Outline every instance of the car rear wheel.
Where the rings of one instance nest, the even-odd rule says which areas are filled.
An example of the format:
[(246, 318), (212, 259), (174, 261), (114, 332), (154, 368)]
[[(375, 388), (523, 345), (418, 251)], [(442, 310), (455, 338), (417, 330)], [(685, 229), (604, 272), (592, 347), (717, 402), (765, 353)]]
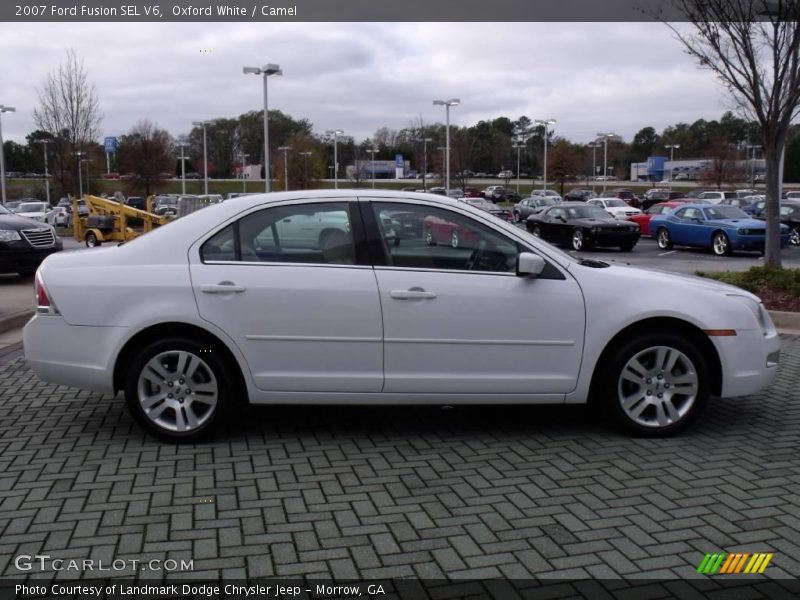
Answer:
[(102, 242), (98, 239), (95, 233), (90, 231), (86, 234), (85, 241), (86, 246), (90, 248), (100, 246)]
[(573, 233), (572, 240), (572, 246), (574, 250), (579, 251), (588, 248), (589, 245), (585, 238), (583, 231), (579, 229), (575, 229)]
[(516, 211), (514, 211), (513, 214), (513, 219), (515, 223), (519, 223), (521, 222), (521, 218), (520, 214)]
[(541, 230), (539, 226), (538, 225), (534, 225), (531, 231), (532, 234), (537, 237), (541, 237)]
[(227, 370), (220, 356), (198, 341), (186, 338), (175, 338), (156, 341), (144, 347), (134, 356), (126, 375), (125, 386), (126, 401), (131, 414), (143, 428), (156, 437), (172, 442), (188, 442), (197, 440), (209, 435), (220, 422), (226, 401), (226, 394), (233, 388), (226, 374)]
[(718, 231), (712, 236), (712, 249), (715, 255), (720, 256), (730, 255), (731, 251), (730, 242), (728, 236), (724, 232)]
[(428, 229), (426, 229), (424, 235), (425, 242), (427, 246), (432, 246), (436, 245), (436, 243), (432, 230)]
[(704, 356), (688, 339), (671, 333), (650, 332), (634, 337), (618, 349), (609, 361), (606, 376), (601, 389), (610, 410), (617, 422), (627, 429), (644, 436), (660, 436), (672, 434), (684, 429), (701, 413), (709, 397), (709, 368)]
[(670, 250), (673, 248), (673, 244), (670, 233), (664, 226), (658, 229), (656, 237), (659, 249), (664, 250)]

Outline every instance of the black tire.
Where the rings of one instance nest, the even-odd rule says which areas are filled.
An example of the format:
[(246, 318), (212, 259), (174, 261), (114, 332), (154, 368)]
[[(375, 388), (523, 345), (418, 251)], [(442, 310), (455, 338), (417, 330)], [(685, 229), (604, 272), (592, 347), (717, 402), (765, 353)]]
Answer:
[(453, 229), (451, 232), (450, 241), (450, 246), (455, 249), (459, 247), (460, 245), (460, 237), (457, 229)]
[(91, 231), (86, 234), (85, 239), (85, 243), (87, 247), (91, 248), (100, 246), (102, 243), (97, 237), (95, 233)]
[[(130, 366), (126, 371), (124, 390), (128, 408), (134, 418), (148, 433), (162, 440), (177, 443), (194, 442), (210, 436), (222, 420), (234, 397), (229, 397), (237, 387), (231, 375), (232, 370), (219, 351), (215, 352), (213, 345), (191, 338), (176, 337), (154, 341), (138, 350), (130, 361)], [(157, 358), (161, 373), (174, 378), (162, 380), (170, 383), (155, 382), (162, 377), (150, 368), (151, 361)], [(181, 422), (188, 422), (190, 414), (197, 419), (197, 426), (180, 429)], [(186, 356), (189, 362), (183, 375), (179, 371), (181, 355)], [(217, 390), (213, 406), (208, 405), (212, 396), (208, 392), (208, 387)], [(173, 395), (164, 397), (145, 408), (142, 403), (169, 394)], [(194, 392), (188, 385), (197, 386)], [(198, 366), (190, 372), (191, 365)]]
[(789, 241), (790, 245), (795, 246), (800, 246), (800, 225), (796, 225), (791, 228), (789, 237)]
[[(687, 428), (704, 410), (710, 394), (710, 385), (708, 360), (689, 337), (663, 331), (655, 331), (636, 335), (617, 348), (605, 363), (597, 366), (602, 371), (595, 391), (616, 423), (631, 432), (644, 437), (660, 437), (675, 434)], [(668, 364), (671, 358), (679, 355), (671, 371), (660, 367), (657, 362), (662, 356)], [(692, 387), (685, 383), (675, 383), (682, 380), (693, 380)], [(679, 388), (684, 391), (692, 391), (691, 395), (674, 392)], [(628, 368), (635, 357), (637, 361), (635, 369)], [(659, 355), (659, 348), (665, 349), (665, 355)], [(641, 412), (635, 417), (628, 412)], [(667, 404), (672, 406), (674, 412), (668, 410)]]
[(521, 221), (521, 217), (519, 213), (520, 212), (514, 211), (513, 214), (513, 219), (515, 223), (520, 223)]
[(590, 248), (590, 244), (586, 238), (585, 234), (582, 229), (576, 228), (573, 232), (571, 240), (571, 245), (573, 249), (577, 251), (586, 250)]
[(723, 231), (718, 231), (713, 234), (711, 248), (713, 253), (718, 256), (725, 256), (730, 255), (732, 251), (730, 241), (727, 235)]
[(656, 233), (656, 238), (659, 249), (664, 250), (671, 250), (673, 247), (673, 242), (670, 234), (668, 229), (664, 227), (660, 227)]
[(532, 235), (536, 236), (541, 238), (541, 230), (539, 226), (538, 225), (534, 225), (531, 230)]
[(628, 244), (620, 246), (620, 250), (623, 252), (631, 252), (635, 246), (635, 244)]
[(434, 246), (437, 244), (433, 233), (431, 229), (426, 229), (424, 233), (424, 236), (425, 242), (427, 246)]

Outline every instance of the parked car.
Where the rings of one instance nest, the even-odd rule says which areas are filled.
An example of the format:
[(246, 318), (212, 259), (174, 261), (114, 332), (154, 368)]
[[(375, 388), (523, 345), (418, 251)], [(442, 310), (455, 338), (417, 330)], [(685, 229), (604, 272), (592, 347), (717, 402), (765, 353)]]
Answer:
[(537, 214), (530, 216), (526, 221), (526, 229), (535, 236), (559, 244), (571, 245), (574, 250), (585, 250), (595, 246), (618, 247), (623, 251), (631, 251), (635, 246), (640, 236), (639, 226), (634, 223), (623, 222), (612, 217), (600, 207), (584, 203), (568, 203), (564, 202), (553, 206)]
[(447, 194), (446, 189), (445, 187), (431, 187), (427, 189), (428, 193), (444, 196), (448, 195)]
[(506, 191), (504, 186), (490, 186), (485, 188), (483, 193), (485, 198), (491, 200), (498, 200), (502, 199)]
[[(650, 223), (650, 230), (655, 231), (659, 249), (670, 250), (674, 245), (710, 248), (717, 256), (727, 255), (736, 250), (764, 250), (766, 227), (764, 222), (752, 218), (742, 210), (733, 206), (715, 205), (689, 204), (669, 213), (653, 217)], [(781, 246), (785, 246), (789, 239), (789, 228), (781, 224)]]
[(662, 202), (651, 206), (641, 214), (628, 217), (628, 220), (635, 223), (640, 227), (641, 235), (647, 236), (651, 236), (650, 227), (651, 219), (655, 216), (665, 214), (676, 208), (684, 205), (688, 201), (680, 201), (674, 200), (672, 201)]
[(483, 198), (483, 192), (482, 192), (476, 188), (468, 187), (464, 189), (464, 196), (471, 198)]
[(593, 190), (584, 188), (574, 188), (564, 195), (563, 200), (566, 201), (577, 201), (584, 202), (592, 198), (597, 197), (597, 195)]
[(514, 177), (514, 175), (513, 171), (509, 170), (502, 170), (497, 174), (497, 178), (504, 179), (510, 179)]
[[(258, 404), (392, 403), (583, 403), (589, 400), (638, 435), (673, 435), (697, 418), (710, 396), (738, 397), (767, 388), (777, 374), (781, 343), (767, 311), (755, 295), (720, 283), (570, 257), (524, 231), (466, 204), (434, 196), (376, 190), (363, 199), (357, 189), (250, 196), (211, 206), (119, 246), (105, 250), (53, 254), (44, 261), (35, 278), (36, 313), (23, 330), (26, 363), (42, 380), (98, 392), (87, 399), (94, 411), (121, 389), (132, 415), (148, 432), (172, 442), (195, 441), (209, 435), (236, 401)], [(325, 250), (309, 247), (286, 248), (275, 224), (308, 212), (349, 215), (349, 234)], [(425, 223), (435, 218), (464, 233), (457, 244), (427, 245), (419, 239), (389, 245), (380, 226), (389, 211), (416, 212)], [(108, 274), (125, 269), (120, 285), (108, 285)], [(636, 228), (616, 221), (609, 226)]]
[(602, 197), (590, 199), (586, 202), (604, 209), (613, 217), (620, 219), (626, 219), (632, 216), (638, 215), (642, 213), (640, 209), (629, 206), (624, 200), (617, 198)]
[(131, 196), (125, 199), (125, 203), (126, 205), (136, 209), (145, 211), (147, 209), (146, 204), (146, 199), (143, 197)]
[(756, 211), (756, 203), (765, 197), (758, 195), (754, 195), (752, 196), (748, 196), (732, 198), (726, 198), (720, 201), (718, 205), (733, 206), (741, 209), (745, 212), (752, 216)]
[(0, 205), (0, 206), (4, 206), (8, 211), (14, 212), (14, 211), (18, 205), (23, 201), (21, 200), (16, 200), (12, 201), (7, 201), (4, 205)]
[(800, 191), (796, 191), (795, 190), (791, 191), (786, 191), (784, 197), (786, 199), (796, 200), (800, 200)]
[(700, 199), (706, 200), (713, 204), (719, 204), (723, 199), (738, 198), (736, 192), (728, 191), (707, 191), (700, 193), (697, 197)]
[(485, 211), (505, 221), (514, 221), (514, 215), (512, 210), (498, 205), (482, 198), (462, 198), (463, 201), (470, 205)]
[(45, 222), (48, 224), (53, 226), (64, 227), (68, 226), (70, 222), (70, 211), (64, 206), (56, 206), (46, 212), (45, 217)]
[(160, 216), (177, 216), (178, 208), (178, 195), (159, 195), (154, 198), (153, 205), (153, 213)]
[(638, 208), (640, 204), (639, 198), (635, 195), (633, 191), (627, 188), (616, 188), (614, 189), (605, 191), (600, 196), (604, 198), (618, 198), (622, 200), (631, 207)]
[(100, 175), (101, 180), (102, 179), (111, 180), (116, 180), (120, 179), (120, 174), (117, 172), (110, 172), (108, 173), (104, 173)]
[(18, 273), (22, 275), (28, 275), (34, 273), (42, 261), (49, 255), (62, 249), (62, 244), (53, 227), (15, 214), (0, 204), (0, 273)]
[(518, 223), (524, 221), (530, 216), (560, 202), (555, 198), (544, 196), (524, 198), (513, 207), (513, 220)]
[(49, 209), (49, 208), (46, 202), (36, 201), (23, 201), (15, 208), (14, 213), (19, 216), (43, 223), (46, 221), (46, 215)]
[(540, 189), (535, 189), (531, 191), (530, 197), (545, 197), (554, 199), (559, 202), (563, 200), (559, 194), (553, 190), (547, 189), (544, 190)]
[(645, 211), (656, 204), (678, 199), (685, 198), (684, 192), (675, 191), (671, 191), (667, 189), (656, 189), (647, 190), (640, 202), (639, 207), (641, 210)]
[(800, 202), (785, 201), (781, 203), (779, 211), (780, 218), (780, 222), (789, 228), (789, 243), (794, 246), (800, 246)]

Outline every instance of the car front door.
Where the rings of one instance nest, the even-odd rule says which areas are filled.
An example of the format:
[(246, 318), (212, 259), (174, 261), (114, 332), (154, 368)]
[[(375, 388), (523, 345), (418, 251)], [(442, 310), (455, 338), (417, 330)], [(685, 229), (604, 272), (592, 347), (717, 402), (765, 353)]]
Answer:
[[(385, 392), (432, 394), (514, 394), (519, 400), (565, 394), (575, 387), (581, 360), (585, 320), (583, 296), (575, 280), (566, 272), (550, 263), (540, 278), (516, 277), (516, 263), (520, 245), (487, 222), (454, 209), (420, 202), (375, 199), (361, 207), (371, 214), (364, 219), (371, 236), (381, 239), (382, 256), (376, 262), (375, 270), (383, 311)], [(404, 239), (398, 244), (387, 238), (380, 225), (386, 215), (398, 210), (418, 212), (421, 219), (434, 218), (450, 223), (461, 232), (460, 245), (427, 245), (424, 239)]]
[[(378, 291), (371, 264), (358, 264), (354, 240), (363, 230), (357, 203), (315, 200), (260, 208), (230, 223), (196, 245), (190, 254), (191, 277), (200, 316), (228, 334), (243, 353), (257, 389), (273, 392), (379, 392), (383, 386), (382, 325)], [(316, 228), (314, 232), (282, 227), (294, 223)], [(325, 239), (325, 228), (338, 232), (320, 247), (320, 236)], [(289, 229), (291, 242), (284, 245), (280, 232)]]

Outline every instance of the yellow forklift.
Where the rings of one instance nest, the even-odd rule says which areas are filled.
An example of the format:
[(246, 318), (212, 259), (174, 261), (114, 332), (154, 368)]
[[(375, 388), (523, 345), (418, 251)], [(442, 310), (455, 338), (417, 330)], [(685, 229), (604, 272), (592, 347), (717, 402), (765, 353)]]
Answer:
[[(93, 247), (98, 246), (105, 242), (122, 242), (130, 240), (159, 226), (169, 223), (171, 219), (165, 216), (159, 216), (152, 213), (152, 196), (147, 198), (146, 210), (139, 210), (114, 199), (87, 195), (83, 198), (89, 213), (85, 216), (79, 216), (78, 209), (78, 198), (72, 198), (73, 236), (78, 241), (84, 241), (87, 247)], [(138, 219), (143, 221), (143, 231), (139, 231), (128, 226), (128, 219)]]

